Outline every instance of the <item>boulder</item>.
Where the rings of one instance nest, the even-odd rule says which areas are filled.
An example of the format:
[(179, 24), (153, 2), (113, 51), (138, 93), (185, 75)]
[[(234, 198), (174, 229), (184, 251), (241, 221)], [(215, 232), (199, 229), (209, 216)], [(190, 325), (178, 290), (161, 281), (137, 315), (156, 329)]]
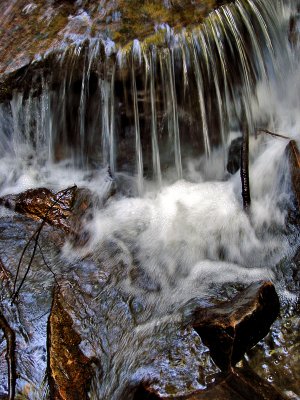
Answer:
[(196, 310), (194, 314), (193, 326), (205, 344), (209, 347), (212, 358), (222, 371), (229, 372), (237, 362), (241, 360), (245, 352), (251, 348), (268, 333), (271, 325), (275, 320), (279, 313), (279, 300), (272, 282), (258, 282), (253, 284), (236, 296), (230, 301), (219, 305), (219, 306)]

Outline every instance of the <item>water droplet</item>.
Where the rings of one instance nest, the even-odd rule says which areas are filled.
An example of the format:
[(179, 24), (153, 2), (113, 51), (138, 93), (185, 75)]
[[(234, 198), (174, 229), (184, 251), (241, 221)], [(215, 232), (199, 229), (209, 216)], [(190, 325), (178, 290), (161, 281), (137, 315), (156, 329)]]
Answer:
[(270, 382), (270, 383), (274, 381), (274, 379), (272, 375), (269, 375), (267, 378), (268, 382)]

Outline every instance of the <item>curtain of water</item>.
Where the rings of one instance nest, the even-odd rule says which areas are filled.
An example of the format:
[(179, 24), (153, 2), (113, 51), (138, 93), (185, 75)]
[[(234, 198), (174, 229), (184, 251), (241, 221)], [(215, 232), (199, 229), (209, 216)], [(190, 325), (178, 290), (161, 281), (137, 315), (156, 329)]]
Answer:
[(149, 58), (150, 62), (150, 80), (151, 102), (151, 124), (152, 158), (154, 176), (160, 188), (161, 187), (162, 181), (161, 171), (160, 158), (158, 142), (157, 133), (157, 127), (156, 104), (155, 81), (156, 80), (155, 73), (155, 64), (156, 60), (155, 55), (151, 54)]
[(140, 126), (139, 117), (138, 100), (137, 93), (135, 73), (134, 58), (132, 57), (131, 75), (132, 83), (132, 95), (133, 99), (134, 119), (135, 142), (136, 150), (136, 154), (137, 176), (137, 182), (138, 192), (141, 196), (143, 192), (143, 160), (141, 140)]
[[(116, 61), (112, 55), (105, 55), (102, 43), (96, 40), (79, 44), (57, 56), (59, 68), (48, 75), (33, 79), (41, 87), (26, 93), (15, 93), (10, 105), (12, 117), (11, 135), (13, 148), (19, 147), (20, 139), (28, 145), (39, 150), (37, 157), (45, 157), (42, 161), (58, 161), (71, 157), (73, 164), (86, 168), (91, 166), (110, 167), (112, 174), (127, 168), (131, 174), (136, 173), (139, 194), (143, 192), (144, 180), (152, 177), (160, 186), (166, 175), (179, 179), (186, 176), (189, 158), (204, 154), (208, 160), (216, 147), (223, 147), (223, 170), (226, 159), (229, 130), (239, 125), (244, 112), (250, 133), (254, 131), (250, 102), (257, 80), (266, 80), (269, 74), (279, 69), (274, 56), (281, 40), (276, 33), (279, 26), (277, 2), (254, 0), (239, 0), (212, 12), (203, 24), (189, 31), (185, 31), (177, 34), (166, 28), (164, 46), (155, 44), (148, 45), (135, 40), (131, 46), (119, 50)], [(124, 153), (124, 148), (133, 144), (136, 151)], [(145, 85), (142, 94), (140, 84)]]
[(199, 61), (199, 57), (197, 53), (194, 38), (193, 38), (191, 43), (194, 66), (194, 69), (196, 80), (198, 94), (198, 98), (201, 118), (202, 122), (202, 130), (206, 157), (209, 158), (211, 153), (211, 148), (208, 129), (207, 122), (207, 118), (205, 105), (204, 92), (204, 87), (202, 73), (200, 67)]

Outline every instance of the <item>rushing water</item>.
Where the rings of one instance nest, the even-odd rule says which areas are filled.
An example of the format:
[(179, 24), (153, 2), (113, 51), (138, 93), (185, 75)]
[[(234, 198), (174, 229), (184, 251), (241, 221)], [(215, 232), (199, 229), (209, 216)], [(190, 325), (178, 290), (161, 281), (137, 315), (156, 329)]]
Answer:
[[(258, 127), (286, 135), (300, 143), (300, 68), (297, 42), (292, 47), (288, 41), (288, 20), (297, 5), (281, 1), (237, 0), (213, 12), (202, 25), (190, 31), (175, 33), (168, 27), (160, 27), (163, 40), (160, 44), (135, 41), (131, 46), (114, 53), (103, 48), (103, 44), (95, 41), (80, 43), (64, 53), (56, 54), (53, 63), (57, 68), (51, 72), (34, 70), (28, 90), (13, 93), (12, 99), (0, 105), (0, 182), (2, 195), (40, 186), (46, 186), (55, 190), (74, 184), (87, 187), (101, 197), (105, 196), (113, 185), (117, 193), (107, 201), (105, 206), (94, 210), (93, 219), (86, 224), (90, 239), (84, 247), (74, 249), (72, 242), (65, 244), (61, 255), (55, 254), (55, 271), (65, 276), (62, 286), (67, 296), (71, 294), (67, 281), (76, 282), (76, 303), (73, 308), (78, 331), (87, 339), (82, 346), (87, 354), (97, 357), (103, 362), (101, 379), (94, 378), (90, 398), (115, 399), (131, 398), (125, 390), (136, 382), (162, 379), (161, 392), (176, 375), (176, 394), (184, 393), (188, 376), (191, 390), (206, 386), (196, 372), (195, 364), (209, 375), (216, 372), (216, 367), (206, 360), (206, 351), (189, 330), (177, 331), (191, 300), (209, 304), (214, 295), (222, 298), (223, 283), (244, 285), (259, 279), (269, 279), (274, 282), (283, 301), (296, 302), (296, 294), (278, 274), (277, 265), (292, 257), (299, 242), (299, 232), (288, 223), (288, 212), (294, 209), (285, 139), (253, 134)], [(252, 202), (250, 214), (243, 212), (239, 171), (231, 176), (226, 170), (228, 149), (232, 139), (241, 136), (243, 127), (250, 130), (250, 178)], [(164, 355), (181, 340), (179, 355), (169, 354), (169, 358), (182, 358), (182, 365), (166, 365)], [(125, 327), (113, 315), (108, 319), (103, 304), (109, 308), (120, 308)], [(40, 396), (41, 376), (35, 377), (36, 396)], [(45, 320), (41, 320), (40, 331), (32, 334), (37, 339), (45, 329)], [(105, 279), (117, 266), (118, 272), (111, 282)], [(100, 279), (93, 289), (90, 281), (95, 274)], [(87, 329), (80, 323), (87, 318), (93, 321)], [(84, 294), (85, 290), (94, 298), (89, 304)], [(103, 324), (112, 334), (98, 330)], [(163, 369), (167, 371), (163, 380), (159, 372)], [(103, 276), (96, 269), (101, 264)], [(163, 339), (168, 334), (168, 347)], [(45, 303), (46, 317), (49, 298)]]
[(144, 180), (153, 180), (160, 184), (162, 179), (169, 178), (169, 171), (175, 168), (173, 180), (185, 177), (188, 159), (203, 153), (208, 160), (216, 147), (223, 147), (224, 165), (229, 132), (233, 127), (238, 129), (245, 121), (253, 133), (252, 109), (250, 105), (256, 82), (278, 72), (278, 56), (284, 46), (276, 31), (281, 28), (280, 3), (248, 0), (236, 2), (211, 13), (202, 25), (192, 30), (176, 33), (166, 26), (159, 27), (154, 43), (134, 40), (132, 45), (112, 52), (102, 42), (95, 40), (79, 42), (65, 51), (52, 55), (53, 70), (34, 68), (24, 91), (16, 91), (10, 101), (1, 105), (1, 129), (3, 138), (0, 151), (2, 155), (15, 154), (17, 158), (32, 157), (36, 163), (55, 162), (67, 159), (80, 168), (109, 167), (112, 172), (125, 172), (137, 175), (137, 188), (140, 195), (144, 192)]

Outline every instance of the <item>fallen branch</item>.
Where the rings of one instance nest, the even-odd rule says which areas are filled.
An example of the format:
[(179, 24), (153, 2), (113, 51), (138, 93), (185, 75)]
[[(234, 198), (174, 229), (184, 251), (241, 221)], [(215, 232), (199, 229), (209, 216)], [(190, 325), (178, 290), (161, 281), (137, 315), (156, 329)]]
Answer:
[(8, 400), (14, 400), (15, 398), (16, 376), (17, 376), (16, 372), (16, 368), (15, 351), (16, 345), (15, 334), (12, 328), (11, 328), (3, 314), (2, 314), (0, 310), (0, 328), (3, 330), (6, 341), (6, 345), (7, 349), (5, 358), (6, 358), (8, 369)]
[[(55, 193), (56, 199), (53, 203), (47, 210), (44, 216), (40, 225), (30, 238), (26, 244), (22, 252), (17, 268), (17, 270), (14, 282), (12, 299), (12, 303), (14, 302), (20, 291), (26, 279), (35, 256), (36, 250), (38, 246), (38, 242), (40, 234), (46, 222), (48, 214), (50, 213), (53, 208), (60, 200), (66, 192), (76, 189), (77, 187), (75, 184), (74, 186)], [(34, 246), (32, 254), (25, 273), (17, 290), (16, 291), (16, 286), (23, 258), (27, 249), (32, 241), (34, 239)]]

